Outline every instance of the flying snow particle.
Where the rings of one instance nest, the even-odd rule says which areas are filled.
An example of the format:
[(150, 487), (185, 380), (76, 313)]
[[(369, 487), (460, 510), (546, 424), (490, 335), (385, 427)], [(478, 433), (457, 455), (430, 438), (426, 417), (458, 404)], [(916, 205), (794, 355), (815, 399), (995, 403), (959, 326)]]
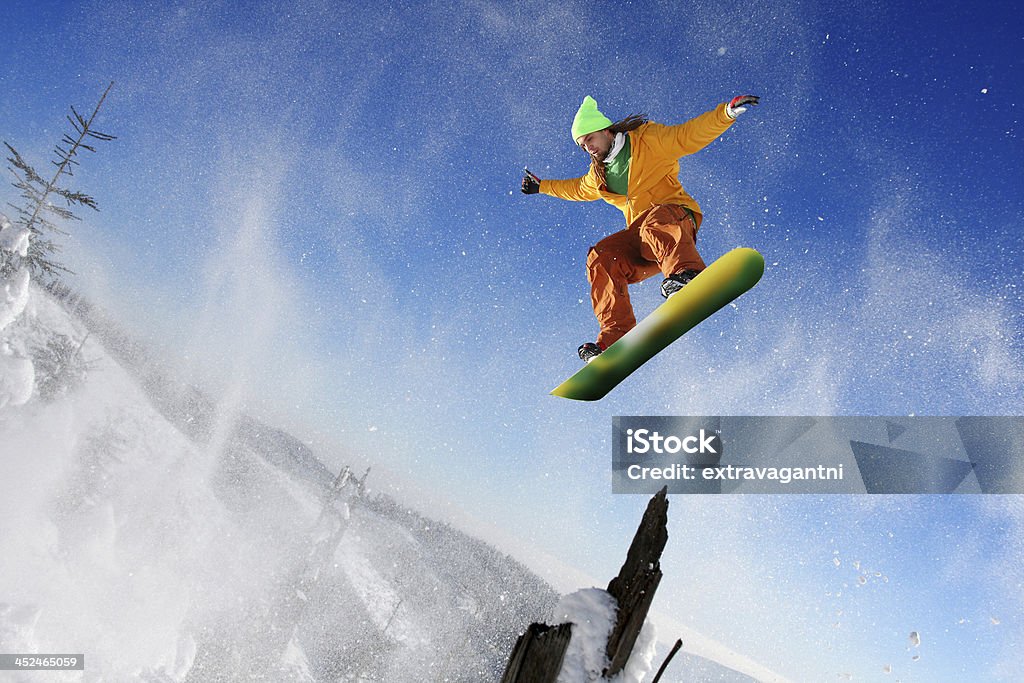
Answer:
[(723, 56), (725, 55), (727, 51), (726, 47), (720, 47), (717, 51), (718, 56)]
[(919, 647), (921, 643), (920, 634), (916, 631), (911, 631), (908, 637), (908, 649), (911, 647)]
[(999, 619), (994, 617), (990, 617), (991, 624), (994, 625), (1000, 625), (1000, 623), (1001, 623)]
[(982, 88), (981, 90), (981, 94), (987, 94), (988, 92), (988, 88)]
[(883, 673), (889, 674), (892, 673), (892, 665), (890, 664), (886, 664), (883, 668)]

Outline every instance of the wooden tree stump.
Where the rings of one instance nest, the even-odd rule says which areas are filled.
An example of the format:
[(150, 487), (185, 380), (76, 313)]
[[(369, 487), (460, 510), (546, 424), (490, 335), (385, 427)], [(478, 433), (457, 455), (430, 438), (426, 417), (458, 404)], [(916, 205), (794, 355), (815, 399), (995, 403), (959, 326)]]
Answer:
[[(614, 676), (624, 669), (649, 610), (661, 579), (660, 558), (668, 540), (667, 525), (667, 486), (651, 499), (618, 576), (610, 582), (607, 590), (617, 602), (616, 622), (609, 637), (606, 650), (609, 666), (603, 673), (604, 678)], [(517, 640), (501, 683), (556, 683), (571, 636), (572, 623), (551, 626), (535, 623)]]
[(501, 683), (556, 683), (571, 636), (572, 624), (567, 623), (552, 627), (542, 624), (534, 623), (529, 626), (527, 632), (519, 638), (514, 648)]
[(663, 575), (660, 568), (660, 557), (668, 541), (667, 522), (667, 486), (651, 499), (618, 576), (610, 581), (607, 591), (616, 599), (618, 606), (616, 623), (608, 642), (607, 653), (610, 664), (604, 675), (610, 677), (622, 672), (631, 653), (654, 598), (655, 592)]

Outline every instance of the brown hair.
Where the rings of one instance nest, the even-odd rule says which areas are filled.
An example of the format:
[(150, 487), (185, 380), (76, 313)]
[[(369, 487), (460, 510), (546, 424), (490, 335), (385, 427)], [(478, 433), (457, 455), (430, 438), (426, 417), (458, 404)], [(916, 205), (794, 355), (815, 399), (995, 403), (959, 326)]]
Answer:
[[(614, 123), (605, 129), (613, 134), (624, 133), (632, 131), (649, 122), (648, 116), (642, 114), (633, 114)], [(598, 159), (595, 155), (591, 155), (591, 167), (595, 169), (600, 185), (606, 184), (606, 169), (602, 159)]]

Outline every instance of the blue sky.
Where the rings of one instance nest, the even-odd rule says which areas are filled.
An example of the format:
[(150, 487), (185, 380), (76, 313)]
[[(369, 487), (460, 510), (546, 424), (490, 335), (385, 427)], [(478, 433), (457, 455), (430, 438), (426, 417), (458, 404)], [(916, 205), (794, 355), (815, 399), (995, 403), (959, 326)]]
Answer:
[[(186, 3), (8, 3), (0, 59), (0, 136), (41, 166), (59, 136), (67, 104), (87, 110), (110, 80), (115, 82), (99, 127), (120, 137), (86, 160), (76, 180), (103, 208), (75, 225), (65, 255), (78, 283), (190, 375), (224, 397), (293, 426), (337, 458), (372, 461), (466, 512), (602, 579), (616, 573), (643, 501), (609, 494), (611, 416), (654, 414), (1019, 414), (1024, 387), (1021, 91), (1023, 35), (1011, 6), (854, 2), (832, 8), (786, 0), (762, 3), (459, 3), (432, 8), (328, 2)], [(799, 680), (802, 672), (876, 666), (879, 632), (952, 629), (942, 655), (921, 659), (922, 680), (960, 680), (951, 670), (966, 666), (989, 676), (1022, 641), (1020, 580), (999, 583), (1021, 538), (1020, 505), (985, 499), (674, 499), (672, 537), (660, 599), (666, 611)], [(698, 245), (707, 260), (741, 244), (763, 252), (769, 268), (758, 287), (661, 355), (599, 404), (564, 403), (546, 393), (577, 367), (576, 346), (596, 334), (583, 267), (588, 246), (624, 225), (621, 214), (603, 203), (575, 204), (517, 192), (523, 165), (545, 178), (583, 174), (587, 160), (570, 140), (569, 123), (583, 95), (591, 94), (612, 119), (640, 111), (663, 123), (680, 123), (735, 95), (750, 92), (763, 100), (705, 151), (684, 160), (680, 179), (706, 210)], [(884, 564), (890, 583), (861, 592), (836, 651), (813, 639), (782, 646), (763, 630), (821, 632), (823, 593), (836, 582), (835, 547)], [(660, 302), (655, 281), (632, 289), (638, 314)], [(753, 586), (744, 615), (729, 609), (729, 585)], [(1000, 599), (1014, 607), (996, 629), (981, 626)], [(923, 610), (918, 619), (892, 617), (911, 608)], [(954, 630), (960, 617), (982, 627)]]

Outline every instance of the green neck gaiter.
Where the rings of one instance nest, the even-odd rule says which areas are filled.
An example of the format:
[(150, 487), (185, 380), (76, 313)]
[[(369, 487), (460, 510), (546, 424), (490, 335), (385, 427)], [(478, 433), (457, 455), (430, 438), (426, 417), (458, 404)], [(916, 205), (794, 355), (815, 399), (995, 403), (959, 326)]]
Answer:
[(609, 190), (614, 193), (623, 195), (627, 194), (628, 184), (628, 176), (631, 156), (630, 143), (630, 135), (624, 134), (625, 140), (624, 144), (615, 157), (611, 162), (606, 164), (606, 183)]

